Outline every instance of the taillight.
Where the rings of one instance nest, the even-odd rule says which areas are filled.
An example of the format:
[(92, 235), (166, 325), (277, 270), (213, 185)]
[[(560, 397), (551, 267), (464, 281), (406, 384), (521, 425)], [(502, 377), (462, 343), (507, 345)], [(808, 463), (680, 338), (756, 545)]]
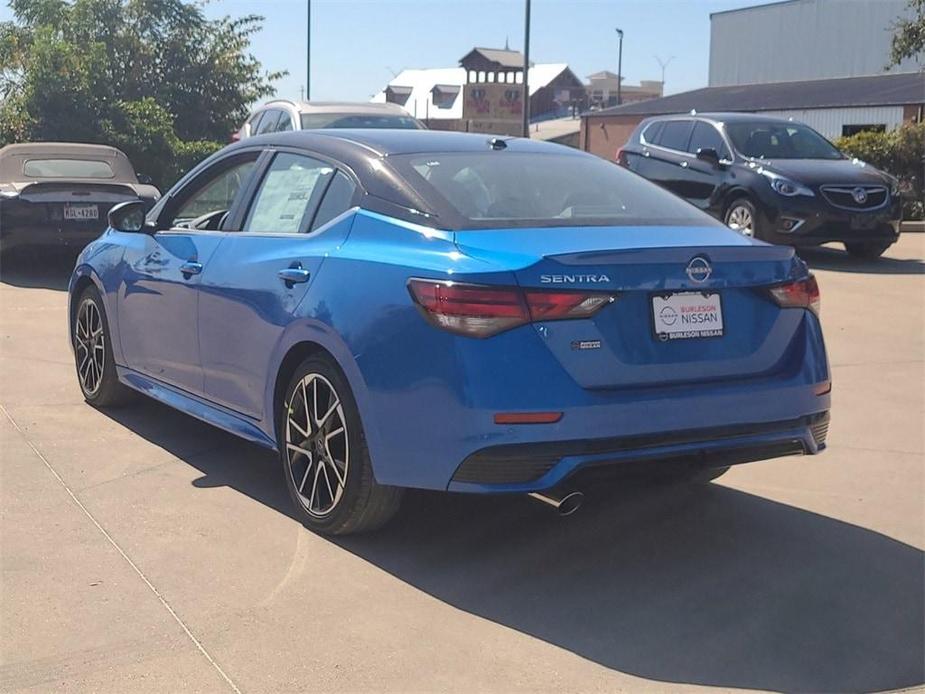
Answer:
[(590, 317), (606, 304), (614, 300), (611, 295), (578, 291), (553, 291), (523, 290), (518, 287), (501, 287), (486, 285), (463, 284), (447, 281), (412, 279), (408, 285), (413, 298), (433, 324), (455, 333), (472, 337), (484, 338), (533, 321), (544, 321)]
[(624, 149), (621, 147), (616, 150), (616, 156), (615, 158), (617, 163), (626, 167), (628, 163), (627, 158), (625, 155)]
[(818, 315), (820, 311), (820, 293), (817, 282), (814, 276), (810, 274), (809, 278), (769, 288), (769, 292), (778, 305), (785, 308), (806, 308)]

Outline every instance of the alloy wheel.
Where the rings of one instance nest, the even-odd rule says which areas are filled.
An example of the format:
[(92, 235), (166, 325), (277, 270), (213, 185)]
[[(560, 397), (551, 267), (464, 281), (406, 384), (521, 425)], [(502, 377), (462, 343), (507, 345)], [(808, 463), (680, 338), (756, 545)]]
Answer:
[(751, 211), (746, 207), (741, 205), (737, 205), (730, 210), (727, 216), (727, 225), (732, 229), (746, 236), (750, 237), (754, 236), (754, 221)]
[(349, 465), (349, 451), (348, 434), (343, 407), (335, 388), (323, 375), (309, 372), (294, 388), (285, 406), (286, 418), (285, 436), (287, 469), (302, 506), (312, 516), (320, 518), (328, 515), (339, 503), (344, 493)]
[(75, 349), (78, 366), (78, 374), (82, 390), (89, 396), (95, 395), (100, 388), (103, 377), (105, 361), (105, 337), (102, 319), (98, 306), (92, 299), (85, 299), (79, 307), (75, 327)]

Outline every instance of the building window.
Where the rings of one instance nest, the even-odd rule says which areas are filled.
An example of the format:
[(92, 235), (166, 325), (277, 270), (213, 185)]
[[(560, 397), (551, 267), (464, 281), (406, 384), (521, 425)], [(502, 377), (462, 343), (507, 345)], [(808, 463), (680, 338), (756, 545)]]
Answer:
[(885, 124), (851, 124), (851, 125), (842, 125), (842, 136), (851, 136), (863, 131), (874, 132), (885, 132), (886, 128)]

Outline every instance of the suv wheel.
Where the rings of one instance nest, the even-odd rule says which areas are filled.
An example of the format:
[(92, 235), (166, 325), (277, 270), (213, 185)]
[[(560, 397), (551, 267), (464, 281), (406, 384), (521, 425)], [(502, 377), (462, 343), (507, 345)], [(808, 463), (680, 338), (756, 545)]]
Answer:
[(762, 238), (758, 228), (759, 220), (757, 211), (753, 203), (746, 198), (738, 198), (731, 203), (726, 212), (724, 219), (725, 224), (732, 229), (746, 236), (757, 238)]
[(329, 357), (317, 355), (308, 358), (298, 367), (289, 382), (282, 405), (279, 426), (279, 447), (285, 482), (299, 520), (310, 530), (329, 535), (342, 535), (374, 530), (385, 524), (397, 511), (404, 490), (379, 484), (375, 481), (357, 406), (346, 380), (338, 366)]

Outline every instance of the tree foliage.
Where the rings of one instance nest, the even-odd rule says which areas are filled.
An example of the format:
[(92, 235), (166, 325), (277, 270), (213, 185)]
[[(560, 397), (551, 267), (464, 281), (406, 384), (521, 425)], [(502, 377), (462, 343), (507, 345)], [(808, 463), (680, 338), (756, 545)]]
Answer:
[(54, 140), (108, 143), (124, 149), (139, 169), (150, 175), (162, 186), (168, 185), (188, 166), (190, 158), (216, 149), (245, 118), (250, 104), (275, 92), (272, 84), (282, 73), (266, 74), (257, 60), (248, 53), (251, 36), (261, 28), (262, 18), (256, 15), (208, 20), (198, 3), (187, 0), (9, 0), (15, 19), (0, 24), (0, 144), (17, 141)]
[(894, 32), (891, 45), (890, 67), (898, 65), (905, 59), (915, 58), (925, 55), (925, 0), (908, 0), (907, 7), (911, 16), (907, 18), (900, 18), (893, 25)]
[(904, 201), (904, 217), (908, 219), (922, 219), (925, 214), (925, 123), (905, 123), (898, 128), (885, 132), (862, 131), (854, 135), (840, 138), (835, 143), (843, 152), (891, 174), (899, 179)]

